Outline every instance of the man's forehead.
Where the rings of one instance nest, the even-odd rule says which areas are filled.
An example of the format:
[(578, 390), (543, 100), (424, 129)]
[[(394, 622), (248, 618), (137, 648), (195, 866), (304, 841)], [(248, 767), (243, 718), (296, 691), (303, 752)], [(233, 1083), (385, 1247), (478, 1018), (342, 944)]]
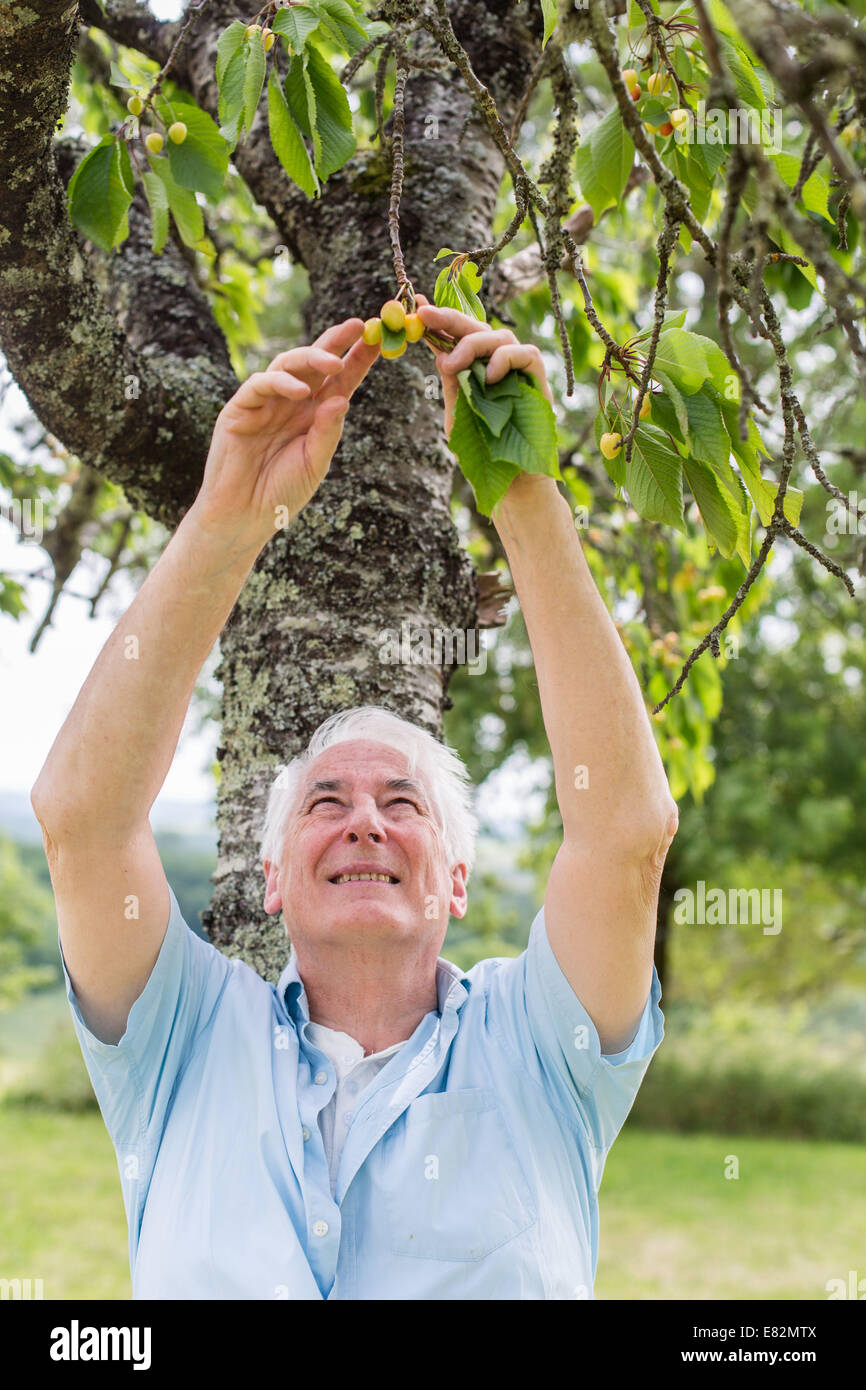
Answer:
[(348, 790), (355, 786), (373, 786), (388, 789), (412, 791), (427, 798), (423, 782), (419, 776), (411, 777), (408, 772), (408, 761), (405, 755), (387, 745), (358, 740), (344, 742), (339, 746), (324, 751), (307, 768), (301, 784), (302, 796), (316, 790)]

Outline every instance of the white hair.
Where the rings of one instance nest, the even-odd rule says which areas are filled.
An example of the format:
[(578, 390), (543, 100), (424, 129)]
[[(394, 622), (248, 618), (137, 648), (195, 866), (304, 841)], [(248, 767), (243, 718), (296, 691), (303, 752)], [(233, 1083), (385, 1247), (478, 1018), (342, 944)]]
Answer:
[(448, 869), (461, 862), (467, 865), (467, 882), (474, 864), (477, 820), (472, 807), (472, 790), (468, 771), (458, 753), (425, 730), (382, 706), (368, 705), (339, 712), (329, 717), (316, 729), (304, 750), (281, 769), (270, 790), (261, 844), (261, 858), (273, 863), (279, 862), (290, 815), (296, 803), (304, 770), (320, 754), (338, 743), (353, 739), (367, 739), (379, 742), (399, 751), (408, 758), (408, 776), (421, 775), (442, 840)]

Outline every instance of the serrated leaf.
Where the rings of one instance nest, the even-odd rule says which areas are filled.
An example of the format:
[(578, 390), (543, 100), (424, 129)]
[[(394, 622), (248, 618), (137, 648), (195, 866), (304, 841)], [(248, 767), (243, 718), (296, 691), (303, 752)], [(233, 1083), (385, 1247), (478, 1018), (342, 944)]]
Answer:
[(654, 435), (648, 428), (644, 427), (637, 430), (633, 445), (632, 458), (625, 463), (625, 484), (632, 506), (646, 520), (664, 522), (684, 531), (683, 519), (682, 460), (679, 454), (674, 452), (660, 434)]
[(655, 360), (661, 370), (665, 371), (683, 394), (693, 394), (711, 374), (702, 346), (696, 335), (680, 328), (673, 328), (662, 332), (659, 338)]
[(322, 159), (321, 138), (316, 127), (316, 98), (307, 67), (305, 50), (304, 56), (296, 56), (291, 59), (285, 82), (284, 90), (292, 116), (298, 126), (313, 142), (313, 165), (318, 169)]
[(69, 183), (68, 198), (71, 221), (85, 236), (106, 252), (110, 252), (122, 236), (125, 220), (132, 196), (124, 180), (119, 149), (113, 136), (107, 135), (84, 158), (76, 169)]
[[(823, 175), (816, 169), (802, 187), (800, 196), (806, 208), (819, 214), (831, 224), (835, 226), (834, 220), (828, 209), (829, 186)], [(800, 158), (785, 152), (769, 156), (771, 161), (788, 187), (793, 188), (796, 183), (802, 162)]]
[(458, 377), (466, 380), (468, 402), (473, 410), (485, 423), (490, 431), (498, 437), (511, 416), (514, 402), (514, 397), (495, 398), (485, 393), (486, 384), (483, 378), (485, 367), (477, 361), (472, 366), (481, 365), (481, 380), (479, 384), (477, 373), (471, 369), (464, 373), (459, 373)]
[(614, 200), (597, 176), (592, 151), (591, 131), (588, 136), (584, 136), (578, 148), (576, 163), (577, 178), (583, 198), (589, 203), (592, 208), (595, 220), (598, 221), (601, 214)]
[(169, 227), (169, 204), (164, 182), (150, 170), (142, 173), (142, 179), (151, 213), (152, 229), (152, 249), (155, 254), (161, 254), (167, 239)]
[(729, 503), (727, 491), (723, 490), (711, 469), (699, 460), (693, 458), (684, 460), (683, 467), (687, 483), (698, 506), (704, 527), (723, 555), (728, 558), (735, 552), (737, 541), (737, 527), (732, 502)]
[(167, 139), (165, 148), (174, 181), (182, 188), (201, 192), (214, 201), (218, 199), (223, 189), (228, 165), (229, 147), (211, 117), (195, 105), (162, 99), (156, 102), (158, 112), (167, 123), (182, 121), (187, 127), (187, 138), (179, 145)]
[(560, 478), (557, 450), (556, 421), (552, 407), (542, 392), (518, 373), (519, 394), (513, 398), (510, 418), (501, 433), (500, 444), (518, 455), (505, 455), (512, 462), (519, 462), (524, 471)]
[(301, 188), (309, 199), (318, 193), (320, 186), (301, 134), (293, 120), (276, 72), (272, 67), (268, 87), (268, 110), (270, 137), (276, 154), (289, 178)]
[(321, 17), (312, 6), (297, 4), (277, 11), (270, 26), (275, 32), (284, 36), (296, 54), (303, 48), (309, 36), (320, 25)]
[(689, 422), (685, 399), (669, 375), (654, 364), (653, 369), (653, 375), (664, 388), (667, 397), (673, 408), (677, 422), (681, 430), (684, 441), (689, 441)]
[(193, 192), (179, 185), (174, 180), (167, 158), (148, 156), (152, 172), (159, 177), (165, 186), (168, 203), (180, 235), (185, 244), (194, 248), (204, 237), (203, 215)]
[(451, 248), (441, 248), (440, 250), (433, 259), (436, 261), (442, 258), (443, 256), (448, 255), (454, 256), (459, 253), (454, 252)]
[(494, 507), (501, 499), (520, 470), (517, 466), (492, 459), (481, 423), (470, 407), (462, 391), (458, 393), (452, 427), (449, 437), (449, 446), (457, 458), (461, 470), (473, 489), (479, 513), (489, 517)]
[(346, 92), (328, 61), (312, 43), (307, 46), (307, 68), (316, 103), (316, 126), (321, 145), (321, 154), (315, 165), (322, 181), (344, 165), (356, 149), (351, 110)]
[(406, 341), (405, 327), (395, 331), (388, 328), (384, 321), (381, 326), (382, 332), (381, 344), (382, 350), (395, 351), (399, 349)]
[(356, 52), (371, 37), (361, 23), (349, 4), (344, 0), (316, 0), (316, 7), (322, 16), (328, 28), (338, 41), (342, 43), (350, 54)]
[(242, 22), (235, 20), (220, 34), (217, 44), (216, 78), (218, 87), (222, 87), (224, 75), (233, 56), (243, 46), (246, 26)]
[(634, 145), (625, 127), (618, 107), (614, 107), (591, 132), (591, 146), (595, 176), (615, 203), (619, 202), (634, 161)]
[(715, 467), (714, 472), (728, 492), (729, 505), (734, 516), (737, 532), (736, 553), (747, 569), (751, 562), (751, 501), (741, 477), (727, 460), (724, 465)]
[(242, 46), (232, 55), (223, 71), (222, 81), (220, 85), (218, 105), (218, 114), (221, 125), (225, 127), (235, 122), (238, 115), (242, 116), (244, 103), (245, 55)]
[(695, 457), (700, 460), (706, 460), (712, 465), (723, 466), (730, 456), (731, 442), (718, 405), (704, 390), (685, 397), (685, 402), (688, 418), (689, 435)]
[(263, 88), (266, 62), (263, 41), (257, 32), (251, 38), (245, 49), (245, 65), (243, 95), (245, 129), (249, 132), (253, 124)]

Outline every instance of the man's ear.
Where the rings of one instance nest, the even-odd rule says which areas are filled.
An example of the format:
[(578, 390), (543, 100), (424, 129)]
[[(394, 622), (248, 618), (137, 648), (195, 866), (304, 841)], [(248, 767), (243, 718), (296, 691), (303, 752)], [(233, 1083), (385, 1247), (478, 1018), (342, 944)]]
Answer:
[(452, 895), (449, 909), (450, 915), (459, 919), (465, 915), (468, 907), (468, 901), (466, 883), (467, 865), (460, 862), (452, 871)]
[(266, 887), (263, 907), (265, 912), (272, 915), (280, 911), (282, 907), (282, 900), (279, 883), (280, 873), (279, 867), (271, 861), (264, 859), (263, 868), (266, 878)]

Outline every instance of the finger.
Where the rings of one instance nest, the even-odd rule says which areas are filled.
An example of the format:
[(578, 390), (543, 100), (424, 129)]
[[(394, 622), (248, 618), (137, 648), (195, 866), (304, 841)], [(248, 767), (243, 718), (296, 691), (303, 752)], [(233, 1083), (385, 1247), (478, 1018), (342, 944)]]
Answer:
[(459, 338), (476, 332), (489, 330), (488, 324), (462, 312), (448, 308), (441, 308), (426, 303), (420, 305), (418, 311), (423, 323), (434, 330), (443, 330)]
[(343, 361), (342, 356), (313, 345), (306, 345), (282, 351), (273, 359), (266, 370), (281, 370), (289, 372), (308, 383), (313, 391), (317, 391), (328, 376), (342, 371)]
[(319, 394), (318, 399), (332, 398), (338, 395), (351, 397), (378, 357), (380, 350), (379, 345), (367, 345), (360, 339), (352, 347), (343, 359), (343, 370), (323, 387)]
[(274, 397), (282, 397), (297, 401), (307, 398), (311, 393), (309, 384), (284, 371), (265, 371), (252, 374), (241, 386), (233, 399), (234, 403), (243, 408), (258, 408)]
[(455, 377), (445, 375), (441, 376), (444, 400), (444, 417), (446, 437), (450, 436), (454, 413), (459, 387)]
[(360, 338), (364, 328), (364, 320), (354, 317), (332, 326), (327, 329), (314, 340), (314, 346), (328, 351), (343, 356), (356, 341)]
[(467, 334), (450, 352), (441, 354), (436, 359), (441, 371), (454, 374), (469, 367), (476, 358), (490, 356), (493, 351), (503, 345), (518, 345), (515, 335), (508, 329), (493, 331), (489, 329), (481, 333)]
[(486, 381), (491, 384), (501, 380), (509, 370), (514, 369), (526, 371), (538, 381), (545, 395), (552, 404), (553, 398), (547, 380), (544, 366), (539, 349), (535, 345), (514, 343), (500, 346), (491, 355), (485, 375)]
[(349, 403), (346, 397), (334, 396), (318, 405), (313, 421), (305, 437), (305, 459), (312, 473), (319, 479), (324, 477), (341, 438), (343, 423)]

